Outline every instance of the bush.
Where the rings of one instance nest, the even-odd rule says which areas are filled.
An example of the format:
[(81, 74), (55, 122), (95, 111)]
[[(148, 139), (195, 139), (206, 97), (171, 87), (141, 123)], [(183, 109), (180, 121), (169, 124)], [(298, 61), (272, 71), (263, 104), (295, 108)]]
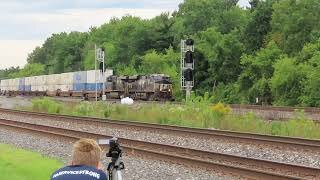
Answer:
[(229, 114), (231, 112), (231, 108), (230, 107), (225, 105), (221, 103), (219, 103), (212, 106), (212, 111), (217, 113), (221, 114), (221, 116)]
[(93, 115), (95, 110), (92, 105), (88, 102), (81, 102), (80, 105), (76, 106), (75, 111), (75, 115), (86, 116), (88, 116)]
[(36, 99), (32, 100), (32, 109), (36, 111), (45, 112), (51, 113), (58, 114), (60, 113), (62, 109), (62, 105), (59, 103), (55, 101), (50, 98), (44, 97), (46, 98)]
[(73, 115), (106, 118), (153, 123), (191, 127), (208, 128), (263, 134), (267, 134), (281, 136), (288, 136), (308, 138), (320, 138), (320, 125), (309, 120), (305, 116), (303, 111), (297, 111), (294, 119), (287, 121), (266, 121), (260, 118), (253, 113), (248, 113), (244, 115), (233, 115), (230, 107), (221, 103), (213, 105), (210, 104), (211, 97), (207, 94), (203, 97), (193, 95), (185, 105), (161, 104), (148, 104), (136, 106), (118, 105), (108, 105), (101, 102), (82, 102), (78, 105), (73, 107), (69, 106), (62, 108), (62, 104), (55, 101), (49, 98), (37, 99), (32, 101), (33, 105), (33, 110), (44, 112), (67, 114)]

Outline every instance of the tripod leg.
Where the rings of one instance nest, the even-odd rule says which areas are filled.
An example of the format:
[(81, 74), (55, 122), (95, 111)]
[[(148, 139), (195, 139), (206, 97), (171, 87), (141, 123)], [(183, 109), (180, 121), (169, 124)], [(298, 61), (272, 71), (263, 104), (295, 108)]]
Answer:
[(112, 174), (112, 179), (110, 180), (122, 180), (122, 174), (120, 170), (113, 169)]

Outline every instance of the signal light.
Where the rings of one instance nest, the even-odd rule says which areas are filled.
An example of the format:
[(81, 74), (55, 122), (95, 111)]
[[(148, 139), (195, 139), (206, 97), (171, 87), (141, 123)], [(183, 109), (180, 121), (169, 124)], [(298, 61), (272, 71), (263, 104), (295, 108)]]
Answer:
[(103, 66), (104, 68), (103, 64), (104, 66), (103, 62), (100, 62), (99, 67), (100, 71), (104, 72), (104, 69)]
[(192, 69), (187, 69), (184, 71), (184, 75), (185, 81), (193, 81), (193, 73)]
[(186, 45), (191, 46), (195, 45), (194, 44), (194, 40), (189, 38), (189, 39), (186, 40)]
[(194, 60), (193, 59), (193, 52), (191, 51), (187, 51), (185, 54), (185, 62), (190, 64), (191, 63), (192, 64)]

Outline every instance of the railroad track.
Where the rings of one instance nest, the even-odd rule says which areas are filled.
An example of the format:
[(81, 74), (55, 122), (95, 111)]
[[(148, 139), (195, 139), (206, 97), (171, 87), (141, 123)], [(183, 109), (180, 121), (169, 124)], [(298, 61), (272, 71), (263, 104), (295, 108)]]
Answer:
[(310, 107), (293, 107), (275, 106), (270, 106), (252, 105), (242, 105), (234, 104), (229, 106), (232, 108), (241, 109), (264, 110), (271, 110), (287, 112), (295, 112), (297, 110), (302, 110), (306, 113), (311, 113), (320, 114), (320, 108)]
[[(320, 178), (320, 169), (310, 167), (294, 165), (257, 159), (254, 159), (231, 155), (198, 150), (190, 148), (184, 148), (176, 146), (161, 144), (147, 142), (121, 138), (119, 140), (123, 147), (127, 155), (135, 155), (177, 163), (199, 168), (204, 168), (208, 169), (219, 170), (238, 176), (251, 179), (316, 179)], [(51, 137), (55, 137), (61, 139), (66, 139), (74, 141), (80, 138), (91, 138), (95, 139), (112, 138), (101, 134), (93, 133), (54, 127), (22, 122), (4, 119), (0, 119), (0, 125), (3, 126), (33, 133), (37, 133), (43, 135), (47, 135)]]
[[(304, 111), (305, 113), (320, 114), (320, 108), (314, 107), (292, 107), (280, 106), (260, 105), (255, 105), (235, 104), (230, 104), (229, 106), (233, 109), (238, 109), (257, 110), (273, 111), (290, 112), (294, 112), (298, 110), (299, 111)], [(181, 102), (177, 102), (173, 101), (174, 102), (168, 101), (151, 101), (137, 100), (134, 102), (141, 103), (146, 103), (144, 104), (152, 103), (156, 103), (163, 104), (168, 103), (178, 105), (183, 105), (185, 104)], [(79, 102), (79, 99), (73, 98), (57, 98), (55, 99), (59, 101), (74, 102)], [(108, 102), (115, 103), (120, 103), (120, 100), (116, 99), (107, 99)], [(68, 101), (68, 99), (75, 100), (73, 101)]]
[(72, 123), (81, 124), (87, 126), (103, 127), (116, 128), (125, 128), (135, 130), (145, 130), (162, 133), (164, 134), (169, 133), (173, 133), (176, 135), (183, 137), (190, 136), (202, 139), (213, 139), (232, 140), (237, 142), (241, 142), (253, 144), (259, 144), (276, 146), (280, 146), (286, 148), (293, 148), (314, 150), (320, 152), (320, 140), (315, 140), (299, 138), (284, 137), (264, 135), (247, 133), (242, 133), (238, 132), (217, 130), (192, 128), (165, 125), (153, 124), (125, 121), (85, 117), (71, 116), (50, 114), (44, 113), (24, 111), (0, 108), (0, 113), (3, 112), (11, 114), (29, 116), (37, 118), (51, 118), (56, 121), (59, 121), (67, 123)]

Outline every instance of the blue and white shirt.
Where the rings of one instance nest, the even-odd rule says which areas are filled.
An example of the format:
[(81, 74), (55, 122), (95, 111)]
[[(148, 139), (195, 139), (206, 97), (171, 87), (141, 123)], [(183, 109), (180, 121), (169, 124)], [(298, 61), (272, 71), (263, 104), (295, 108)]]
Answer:
[(52, 174), (51, 179), (52, 180), (106, 180), (108, 179), (106, 175), (103, 171), (98, 169), (94, 167), (82, 165), (76, 165), (74, 166), (67, 166), (58, 170)]

